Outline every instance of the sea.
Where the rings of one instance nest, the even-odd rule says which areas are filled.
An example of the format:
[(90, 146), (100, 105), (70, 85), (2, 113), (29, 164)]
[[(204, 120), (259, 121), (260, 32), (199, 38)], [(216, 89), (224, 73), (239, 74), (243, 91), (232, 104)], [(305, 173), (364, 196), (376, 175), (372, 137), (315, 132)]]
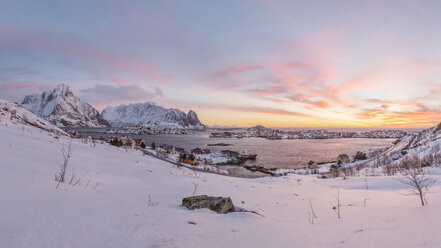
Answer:
[[(157, 146), (164, 144), (183, 148), (188, 151), (196, 147), (203, 148), (207, 148), (213, 151), (231, 150), (240, 152), (240, 151), (257, 154), (256, 160), (249, 160), (245, 164), (260, 166), (267, 168), (288, 168), (292, 169), (304, 167), (311, 160), (317, 162), (328, 162), (335, 161), (339, 154), (355, 155), (356, 151), (367, 151), (382, 148), (391, 147), (396, 139), (368, 138), (350, 138), (328, 139), (292, 139), (270, 140), (263, 138), (244, 138), (240, 139), (232, 138), (209, 138), (209, 133), (214, 130), (204, 131), (199, 131), (185, 135), (166, 134), (154, 135), (125, 135), (105, 134), (103, 129), (88, 129), (83, 128), (75, 130), (86, 136), (97, 137), (123, 136), (144, 139), (147, 145), (149, 145), (154, 142)], [(208, 144), (222, 143), (229, 144), (229, 146), (208, 146)]]

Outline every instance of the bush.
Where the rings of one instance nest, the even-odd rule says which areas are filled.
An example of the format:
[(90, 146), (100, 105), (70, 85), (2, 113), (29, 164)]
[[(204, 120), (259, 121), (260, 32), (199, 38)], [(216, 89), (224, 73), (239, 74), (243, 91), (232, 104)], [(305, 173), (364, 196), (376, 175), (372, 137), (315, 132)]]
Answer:
[(367, 158), (366, 153), (359, 151), (358, 150), (355, 156), (355, 159), (358, 160), (366, 160)]
[(123, 145), (122, 141), (117, 138), (113, 138), (115, 139), (110, 140), (109, 144), (113, 145), (114, 146), (121, 147)]

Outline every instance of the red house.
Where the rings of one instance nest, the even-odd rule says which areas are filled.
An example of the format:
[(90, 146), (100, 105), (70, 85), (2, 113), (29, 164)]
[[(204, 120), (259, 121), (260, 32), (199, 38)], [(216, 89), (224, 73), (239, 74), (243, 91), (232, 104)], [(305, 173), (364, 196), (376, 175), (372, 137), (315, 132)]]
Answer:
[(199, 148), (195, 148), (191, 150), (191, 153), (196, 154), (202, 154), (202, 150)]

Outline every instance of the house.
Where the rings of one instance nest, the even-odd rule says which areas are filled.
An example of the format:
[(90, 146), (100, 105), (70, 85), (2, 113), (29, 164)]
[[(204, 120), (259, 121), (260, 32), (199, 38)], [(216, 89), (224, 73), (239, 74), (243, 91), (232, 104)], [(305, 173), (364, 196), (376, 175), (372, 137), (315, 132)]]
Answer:
[(307, 162), (309, 163), (307, 164), (309, 169), (317, 169), (319, 167), (318, 164), (311, 160), (312, 161)]
[(196, 159), (194, 155), (192, 154), (184, 153), (180, 155), (180, 160), (185, 163), (188, 164), (192, 165), (196, 165)]
[(202, 149), (202, 154), (210, 154), (211, 152), (211, 150), (209, 149)]
[(145, 143), (143, 139), (134, 139), (136, 147), (137, 146), (141, 146), (141, 144), (144, 144), (145, 147)]
[(134, 148), (135, 146), (135, 141), (131, 139), (125, 139), (125, 141), (123, 141), (123, 146), (126, 147)]
[(175, 148), (175, 151), (179, 153), (184, 153), (185, 152), (184, 148)]
[(233, 133), (231, 132), (224, 132), (224, 137), (227, 138), (232, 138), (233, 137)]
[(199, 148), (195, 148), (191, 150), (191, 153), (194, 154), (202, 154), (202, 150)]
[(175, 153), (175, 148), (172, 146), (166, 146), (166, 149), (165, 149), (167, 153)]
[(222, 138), (225, 136), (221, 133), (212, 133), (208, 136), (211, 138)]
[(208, 165), (212, 165), (213, 163), (212, 159), (208, 159), (204, 158), (203, 161), (204, 164)]
[(340, 163), (350, 163), (350, 160), (348, 155), (346, 154), (340, 154), (339, 156), (338, 154), (337, 161)]

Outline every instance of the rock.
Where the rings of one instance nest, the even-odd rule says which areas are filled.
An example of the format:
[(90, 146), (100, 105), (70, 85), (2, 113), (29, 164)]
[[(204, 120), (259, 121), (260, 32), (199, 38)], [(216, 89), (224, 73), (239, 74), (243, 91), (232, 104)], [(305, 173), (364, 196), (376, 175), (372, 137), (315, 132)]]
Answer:
[(182, 206), (184, 206), (191, 210), (203, 208), (207, 208), (218, 213), (223, 214), (231, 212), (235, 212), (235, 208), (230, 197), (216, 197), (204, 195), (200, 195), (198, 196), (194, 196), (183, 198), (182, 202)]

